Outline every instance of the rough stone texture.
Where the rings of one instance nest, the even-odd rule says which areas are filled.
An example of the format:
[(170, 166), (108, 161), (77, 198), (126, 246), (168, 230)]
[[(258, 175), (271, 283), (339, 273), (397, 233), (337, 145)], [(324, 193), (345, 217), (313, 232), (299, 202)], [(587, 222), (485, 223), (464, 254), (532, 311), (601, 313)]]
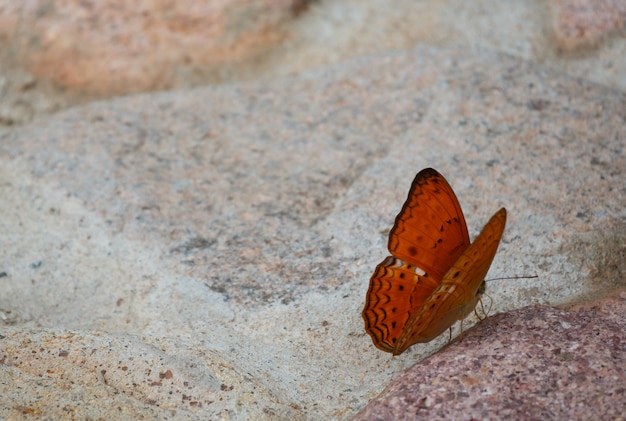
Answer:
[(549, 0), (553, 15), (553, 28), (556, 42), (559, 49), (563, 51), (572, 51), (584, 48), (597, 47), (599, 43), (609, 36), (626, 30), (626, 3), (620, 0)]
[(0, 2), (0, 38), (9, 39), (17, 61), (26, 66), (32, 74), (65, 87), (104, 96), (168, 88), (176, 85), (181, 78), (192, 79), (194, 73), (201, 73), (224, 63), (234, 63), (254, 56), (278, 43), (285, 35), (280, 23), (292, 18), (301, 0), (227, 0), (198, 1), (194, 0), (129, 2), (113, 0), (94, 2), (61, 2), (50, 0), (23, 2), (4, 0)]
[[(597, 12), (589, 7), (576, 9), (577, 13), (560, 14), (569, 3), (552, 1), (450, 0), (395, 0), (391, 8), (388, 0), (317, 0), (168, 2), (56, 2), (41, 0), (23, 2), (0, 0), (0, 127), (21, 124), (39, 116), (98, 98), (145, 90), (186, 87), (235, 81), (275, 78), (361, 56), (416, 47), (421, 44), (491, 49), (552, 66), (560, 72), (622, 90), (626, 88), (626, 37), (611, 36), (580, 53), (562, 55), (554, 28), (560, 15), (565, 25), (585, 20), (596, 29)], [(596, 21), (578, 12), (591, 11)], [(46, 74), (58, 82), (53, 83), (39, 75)], [(603, 30), (590, 29), (587, 33), (600, 34)], [(600, 3), (606, 11), (609, 2), (604, 0)]]
[(624, 245), (626, 236), (624, 126), (626, 95), (559, 74), (509, 56), (483, 51), (422, 48), (365, 59), (271, 83), (237, 85), (130, 97), (76, 108), (0, 136), (0, 222), (3, 235), (0, 244), (0, 319), (6, 326), (0, 341), (0, 418), (29, 413), (52, 417), (112, 417), (117, 409), (121, 416), (260, 419), (350, 418), (406, 368), (443, 346), (448, 337), (415, 347), (397, 359), (377, 350), (364, 332), (360, 314), (370, 274), (386, 253), (386, 235), (416, 172), (429, 165), (441, 170), (457, 192), (473, 236), (498, 207), (507, 206), (510, 218), (490, 276), (538, 274), (540, 278), (490, 283), (494, 314), (535, 303), (557, 304), (624, 287)]
[[(205, 369), (190, 362), (184, 362), (167, 355), (167, 349), (155, 349), (134, 337), (58, 331), (35, 331), (25, 332), (10, 328), (4, 329), (1, 336), (0, 375), (3, 391), (10, 391), (11, 401), (5, 399), (2, 403), (2, 415), (4, 419), (18, 419), (25, 415), (32, 415), (38, 418), (62, 418), (74, 416), (79, 418), (108, 419), (175, 416), (179, 419), (193, 419), (206, 405), (215, 414), (219, 416), (228, 400), (229, 391), (234, 394), (225, 377), (215, 378)], [(29, 386), (28, 393), (23, 391), (25, 384)]]
[(417, 364), (397, 379), (353, 419), (358, 420), (470, 419), (493, 420), (509, 419), (524, 420), (548, 419), (561, 420), (622, 419), (626, 411), (626, 292), (622, 292), (615, 297), (586, 308), (571, 312), (544, 306), (531, 306), (489, 318), (463, 337), (463, 341), (453, 343), (442, 351)]

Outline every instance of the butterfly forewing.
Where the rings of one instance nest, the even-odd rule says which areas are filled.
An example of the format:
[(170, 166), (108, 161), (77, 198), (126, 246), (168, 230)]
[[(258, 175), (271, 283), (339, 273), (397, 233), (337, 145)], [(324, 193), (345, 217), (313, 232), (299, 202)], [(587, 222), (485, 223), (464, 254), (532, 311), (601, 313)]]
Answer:
[(372, 338), (374, 344), (383, 351), (392, 352), (396, 341), (399, 337), (411, 314), (416, 311), (434, 290), (438, 287), (439, 283), (432, 278), (426, 275), (417, 267), (390, 256), (378, 265), (370, 280), (370, 285), (366, 297), (366, 302), (362, 315), (365, 322), (365, 328)]
[(429, 342), (448, 328), (458, 320), (464, 318), (473, 311), (480, 296), (479, 290), (492, 262), (500, 242), (506, 222), (506, 210), (503, 208), (494, 214), (478, 236), (446, 273), (440, 286), (429, 296), (421, 307), (411, 314), (392, 352), (397, 356), (413, 344)]
[(470, 243), (465, 220), (457, 198), (449, 184), (436, 170), (429, 168), (421, 171), (417, 174), (410, 189), (408, 197), (396, 219), (393, 227), (390, 233), (388, 247), (393, 256), (397, 257), (421, 268), (430, 276), (440, 280), (447, 271)]

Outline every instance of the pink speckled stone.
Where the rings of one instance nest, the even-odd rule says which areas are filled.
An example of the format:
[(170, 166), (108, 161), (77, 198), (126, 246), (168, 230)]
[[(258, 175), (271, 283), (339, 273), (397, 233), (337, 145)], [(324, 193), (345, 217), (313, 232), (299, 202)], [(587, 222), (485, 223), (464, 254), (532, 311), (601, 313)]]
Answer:
[(465, 335), (462, 341), (454, 343), (440, 352), (417, 364), (394, 382), (356, 416), (354, 420), (405, 419), (570, 419), (618, 419), (626, 413), (626, 291), (611, 298), (572, 312), (545, 306), (531, 306), (489, 318)]
[(586, 47), (595, 47), (602, 39), (611, 34), (623, 29), (626, 21), (626, 2), (619, 0), (550, 0), (549, 4), (552, 10), (553, 18), (553, 29), (558, 48), (564, 51), (571, 51)]
[(102, 96), (170, 88), (185, 79), (187, 84), (198, 74), (229, 62), (234, 62), (254, 56), (276, 44), (285, 37), (279, 24), (295, 15), (299, 3), (291, 0), (268, 1), (264, 0), (157, 1), (127, 2), (114, 1), (86, 2), (58, 2), (47, 0), (20, 2), (0, 0), (0, 36), (5, 37), (11, 50), (17, 52), (17, 60), (38, 77), (51, 80), (64, 87)]

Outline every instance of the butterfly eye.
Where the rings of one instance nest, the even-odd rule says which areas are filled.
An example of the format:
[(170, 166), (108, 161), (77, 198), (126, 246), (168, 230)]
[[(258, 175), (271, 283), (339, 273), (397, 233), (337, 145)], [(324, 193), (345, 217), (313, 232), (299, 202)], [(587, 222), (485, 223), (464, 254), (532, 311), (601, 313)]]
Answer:
[(486, 290), (486, 284), (484, 280), (483, 281), (479, 287), (477, 291), (477, 296), (480, 296), (484, 294)]

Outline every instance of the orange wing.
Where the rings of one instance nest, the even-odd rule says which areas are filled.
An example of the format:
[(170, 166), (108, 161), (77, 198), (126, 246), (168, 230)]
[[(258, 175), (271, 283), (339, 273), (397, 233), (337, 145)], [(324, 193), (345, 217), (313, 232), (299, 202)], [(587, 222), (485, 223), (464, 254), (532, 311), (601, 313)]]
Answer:
[(408, 197), (396, 219), (390, 234), (388, 248), (394, 257), (389, 256), (377, 266), (371, 278), (362, 315), (365, 322), (365, 328), (376, 346), (383, 351), (392, 352), (411, 315), (417, 312), (432, 293), (439, 287), (445, 273), (453, 264), (469, 244), (469, 237), (464, 217), (455, 194), (443, 176), (433, 169), (428, 168), (419, 172), (413, 181)]
[(419, 267), (432, 277), (440, 281), (448, 270), (470, 243), (466, 222), (459, 203), (454, 192), (442, 175), (432, 168), (428, 168), (419, 172), (414, 179), (406, 201), (396, 218), (395, 223), (390, 233), (388, 247), (392, 255)]
[(387, 352), (393, 352), (395, 345), (411, 315), (415, 312), (439, 285), (439, 282), (425, 274), (418, 268), (393, 257), (389, 256), (378, 265), (370, 280), (369, 290), (366, 295), (366, 302), (362, 315), (365, 322), (365, 329), (370, 335), (376, 347)]
[(446, 273), (441, 284), (426, 300), (421, 307), (411, 314), (392, 351), (394, 355), (399, 355), (412, 345), (416, 343), (425, 343), (433, 339), (454, 324), (457, 320), (464, 319), (475, 307), (483, 290), (484, 279), (490, 267), (500, 242), (506, 223), (506, 210), (503, 208), (494, 214), (478, 236)]

